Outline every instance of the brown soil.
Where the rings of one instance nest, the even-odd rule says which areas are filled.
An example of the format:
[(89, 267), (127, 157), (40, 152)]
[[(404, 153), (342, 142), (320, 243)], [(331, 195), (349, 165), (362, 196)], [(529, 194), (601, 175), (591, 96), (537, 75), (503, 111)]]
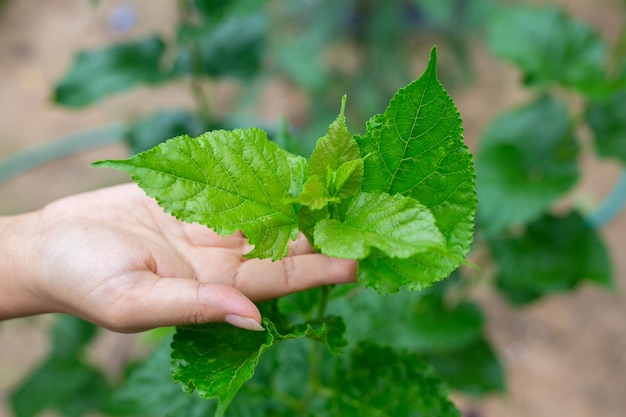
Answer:
[[(552, 297), (525, 309), (514, 309), (488, 289), (479, 288), (476, 295), (485, 308), (489, 333), (504, 363), (508, 378), (507, 394), (481, 399), (457, 398), (464, 409), (482, 417), (620, 417), (626, 414), (626, 300), (626, 257), (621, 253), (626, 243), (626, 213), (622, 212), (603, 232), (614, 258), (616, 289), (613, 293), (588, 285), (568, 294)], [(105, 45), (114, 40), (152, 31), (170, 32), (176, 17), (174, 2), (162, 0), (126, 1), (140, 9), (136, 26), (123, 36), (112, 33), (107, 24), (108, 13), (122, 1), (102, 2), (95, 8), (86, 0), (8, 0), (0, 9), (0, 158), (49, 140), (96, 126), (128, 119), (156, 108), (187, 106), (192, 104), (185, 85), (170, 85), (156, 89), (141, 88), (107, 100), (97, 106), (77, 112), (53, 106), (49, 98), (50, 87), (67, 69), (76, 50)], [(34, 209), (61, 196), (124, 181), (125, 177), (109, 170), (98, 170), (88, 167), (93, 160), (126, 156), (127, 150), (120, 143), (71, 156), (37, 168), (0, 185), (0, 215)], [(452, 93), (463, 117), (468, 144), (474, 149), (481, 132), (489, 120), (504, 107), (520, 102), (526, 97), (519, 87), (519, 74), (488, 56), (478, 44), (474, 49), (478, 78), (471, 86)], [(41, 359), (47, 348), (46, 332), (49, 316), (4, 322), (0, 327), (0, 417), (10, 416), (6, 401), (8, 393)], [(589, 156), (584, 159), (584, 177), (579, 187), (568, 196), (568, 201), (587, 207), (597, 204), (609, 191), (619, 172), (618, 165)], [(562, 0), (554, 1), (599, 28), (608, 39), (615, 39), (623, 12), (617, 0)], [(93, 351), (94, 357), (114, 368), (135, 345), (135, 338), (106, 332)], [(275, 118), (282, 114), (299, 117), (301, 97), (288, 100), (289, 89), (278, 83), (270, 95), (276, 99), (263, 112), (264, 117)], [(214, 88), (217, 105), (225, 103), (230, 86)]]

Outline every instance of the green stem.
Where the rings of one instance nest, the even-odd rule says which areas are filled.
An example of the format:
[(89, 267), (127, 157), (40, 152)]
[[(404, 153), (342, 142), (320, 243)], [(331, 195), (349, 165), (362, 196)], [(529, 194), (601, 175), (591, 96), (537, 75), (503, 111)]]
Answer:
[[(322, 361), (321, 344), (319, 341), (310, 339), (309, 366), (309, 389), (302, 402), (302, 407), (298, 409), (300, 416), (304, 417), (308, 415), (309, 406), (318, 395), (323, 388), (321, 380), (320, 370)], [(321, 286), (321, 291), (320, 300), (318, 304), (317, 315), (316, 319), (321, 320), (324, 318), (328, 304), (330, 293), (333, 289), (333, 285)]]
[[(211, 114), (211, 108), (210, 103), (204, 91), (202, 72), (202, 54), (198, 45), (192, 42), (191, 47), (191, 65), (192, 65), (189, 85), (190, 91), (195, 103), (198, 115), (209, 125), (212, 119)], [(184, 24), (193, 24), (194, 14), (186, 0), (178, 0), (178, 7), (179, 19)]]

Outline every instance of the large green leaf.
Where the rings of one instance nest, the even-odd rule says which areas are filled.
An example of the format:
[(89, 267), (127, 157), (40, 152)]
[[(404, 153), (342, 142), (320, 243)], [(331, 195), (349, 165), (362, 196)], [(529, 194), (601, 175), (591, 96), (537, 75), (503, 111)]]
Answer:
[(436, 49), (432, 50), (430, 62), (423, 75), (406, 87), (397, 92), (384, 113), (373, 117), (368, 123), (368, 131), (365, 136), (356, 138), (365, 161), (363, 183), (363, 191), (405, 195), (418, 201), (431, 211), (436, 221), (436, 225), (445, 238), (447, 251), (451, 256), (428, 252), (405, 259), (386, 257), (373, 257), (362, 260), (359, 265), (359, 281), (380, 291), (393, 292), (403, 285), (410, 289), (421, 289), (447, 276), (458, 266), (469, 250), (473, 235), (476, 200), (472, 157), (463, 141), (461, 120), (455, 105), (437, 78), (436, 71)]
[(616, 92), (605, 99), (591, 101), (586, 110), (586, 118), (594, 134), (594, 145), (599, 155), (603, 157), (609, 157), (618, 159), (622, 164), (626, 164), (626, 90), (622, 90)]
[(279, 332), (273, 322), (266, 318), (262, 321), (266, 332), (251, 332), (220, 323), (202, 325), (179, 327), (172, 343), (172, 374), (175, 380), (182, 383), (185, 390), (189, 392), (197, 391), (201, 398), (218, 398), (217, 417), (223, 416), (233, 398), (242, 385), (251, 378), (262, 354), (277, 343), (287, 340), (308, 337), (324, 342), (331, 351), (338, 352), (345, 344), (343, 338), (344, 326), (340, 318), (330, 317), (319, 323), (308, 323)]
[(539, 216), (576, 183), (578, 177), (577, 144), (567, 110), (564, 105), (545, 95), (535, 102), (520, 108), (508, 111), (497, 118), (488, 128), (482, 139), (477, 158), (477, 189), (479, 201), (478, 222), (488, 234), (498, 233), (510, 226), (533, 220)]
[(180, 136), (126, 160), (96, 162), (96, 166), (112, 167), (129, 173), (135, 181), (167, 211), (182, 220), (206, 225), (222, 235), (228, 235), (238, 230), (244, 233), (254, 248), (247, 256), (252, 257), (279, 259), (287, 254), (289, 240), (297, 237), (298, 231), (296, 214), (289, 198), (299, 194), (303, 182), (305, 162), (303, 158), (292, 155), (268, 140), (264, 131), (253, 128), (248, 130), (212, 131), (194, 139), (187, 136)]
[(388, 347), (379, 347), (369, 343), (358, 345), (347, 363), (338, 369), (338, 374), (332, 386), (335, 390), (335, 394), (328, 401), (325, 412), (317, 413), (318, 416), (367, 417), (395, 417), (424, 416), (457, 417), (461, 414), (448, 399), (448, 392), (442, 381), (434, 374), (431, 368), (419, 359), (416, 355), (404, 352), (397, 352)]
[(494, 16), (489, 26), (488, 39), (490, 47), (495, 54), (516, 64), (524, 73), (529, 84), (543, 84), (555, 82), (575, 88), (585, 93), (596, 95), (606, 94), (609, 88), (604, 71), (607, 57), (607, 48), (605, 42), (591, 27), (568, 16), (559, 8), (532, 8), (524, 6), (504, 10)]
[(54, 99), (59, 104), (72, 107), (82, 107), (98, 101), (112, 94), (124, 91), (141, 83), (153, 84), (161, 82), (170, 77), (161, 69), (161, 59), (164, 52), (164, 42), (157, 36), (150, 36), (138, 40), (112, 45), (99, 50), (83, 51), (77, 54), (69, 71), (55, 86)]
[(545, 215), (529, 225), (524, 235), (491, 241), (490, 244), (494, 259), (498, 263), (499, 272), (497, 278), (498, 286), (513, 303), (522, 304), (535, 300), (544, 295), (570, 290), (583, 281), (587, 280), (603, 286), (612, 286), (611, 267), (609, 253), (598, 235), (577, 212), (572, 212), (564, 216), (559, 217)]
[(361, 259), (367, 257), (374, 248), (388, 256), (400, 258), (406, 258), (430, 250), (443, 249), (444, 239), (435, 225), (431, 212), (414, 199), (400, 195), (360, 193), (349, 202), (343, 219), (331, 219), (318, 221), (314, 231), (314, 241), (323, 253), (335, 257)]

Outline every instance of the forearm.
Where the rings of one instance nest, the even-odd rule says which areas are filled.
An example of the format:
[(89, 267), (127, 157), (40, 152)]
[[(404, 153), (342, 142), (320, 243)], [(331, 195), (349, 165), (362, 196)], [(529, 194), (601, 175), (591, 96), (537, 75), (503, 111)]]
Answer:
[(33, 244), (35, 240), (37, 227), (37, 212), (11, 216), (0, 216), (0, 268), (0, 320), (39, 314), (47, 311), (41, 301), (42, 297), (37, 287), (35, 274), (37, 262), (33, 257)]

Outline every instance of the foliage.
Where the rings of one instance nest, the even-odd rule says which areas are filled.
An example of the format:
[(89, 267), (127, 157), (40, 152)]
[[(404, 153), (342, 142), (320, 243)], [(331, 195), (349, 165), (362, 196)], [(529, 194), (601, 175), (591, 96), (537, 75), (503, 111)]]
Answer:
[[(157, 34), (78, 54), (72, 67), (56, 88), (55, 101), (68, 107), (90, 105), (138, 86), (186, 80), (197, 105), (194, 109), (167, 109), (131, 122), (126, 133), (134, 158), (99, 163), (127, 171), (169, 212), (186, 221), (198, 221), (225, 235), (242, 228), (255, 247), (248, 256), (282, 258), (289, 240), (302, 230), (318, 250), (331, 255), (359, 259), (359, 284), (315, 289), (262, 304), (266, 333), (251, 333), (220, 324), (176, 328), (142, 363), (129, 364), (128, 377), (115, 388), (82, 355), (93, 328), (75, 321), (76, 345), (57, 337), (48, 360), (13, 394), (12, 403), (17, 416), (32, 416), (49, 407), (77, 417), (95, 409), (113, 415), (226, 415), (230, 416), (361, 415), (459, 415), (447, 398), (447, 386), (473, 396), (505, 390), (505, 377), (496, 352), (484, 332), (485, 319), (478, 304), (471, 300), (471, 289), (477, 280), (493, 284), (513, 305), (524, 306), (559, 292), (575, 290), (584, 281), (612, 288), (612, 264), (597, 224), (582, 207), (563, 207), (562, 199), (580, 183), (579, 157), (586, 151), (626, 164), (626, 85), (626, 30), (613, 46), (592, 27), (555, 7), (503, 6), (492, 12), (492, 1), (422, 0), (377, 2), (362, 0), (299, 2), (277, 0), (270, 2), (190, 0), (179, 2), (181, 19), (172, 40)], [(456, 269), (469, 251), (475, 207), (471, 159), (463, 143), (460, 115), (437, 79), (435, 58), (431, 60), (423, 76), (395, 94), (385, 112), (372, 117), (399, 86), (409, 83), (412, 63), (421, 59), (419, 46), (435, 37), (456, 60), (439, 68), (439, 76), (453, 85), (455, 75), (471, 74), (467, 34), (483, 27), (490, 52), (515, 67), (531, 98), (515, 108), (504, 109), (486, 128), (476, 153), (476, 189), (478, 196), (475, 248), (490, 254), (477, 271)], [(312, 119), (295, 130), (252, 119), (247, 113), (268, 78), (282, 76), (307, 94)], [(237, 78), (243, 86), (233, 114), (215, 111), (203, 81)], [(367, 127), (353, 135), (347, 128), (346, 119)], [(337, 98), (347, 93), (337, 119), (327, 128), (336, 113)], [(62, 387), (51, 382), (62, 372), (68, 383)], [(163, 164), (164, 159), (174, 161), (175, 179)], [(170, 364), (175, 378), (191, 396), (171, 382)], [(203, 164), (191, 170), (190, 153)], [(228, 198), (216, 188), (230, 191)]]
[[(624, 91), (622, 69), (626, 61), (618, 46), (611, 52), (608, 44), (593, 28), (568, 16), (560, 9), (519, 6), (504, 10), (495, 15), (489, 26), (488, 41), (494, 53), (518, 66), (525, 82), (536, 92), (530, 103), (504, 112), (491, 123), (484, 136), (477, 157), (477, 189), (479, 201), (478, 224), (497, 267), (496, 285), (509, 300), (516, 304), (526, 304), (552, 293), (571, 290), (585, 279), (607, 287), (612, 287), (612, 270), (609, 254), (599, 234), (574, 206), (566, 212), (554, 213), (554, 206), (577, 185), (580, 174), (579, 155), (583, 149), (581, 133), (586, 127), (593, 132), (593, 146), (598, 156), (621, 160), (624, 119), (618, 119), (622, 108), (620, 98)], [(582, 111), (561, 98), (564, 94), (584, 103)]]
[[(448, 276), (467, 254), (472, 239), (474, 214), (476, 207), (472, 158), (462, 139), (461, 121), (454, 104), (436, 77), (436, 54), (433, 48), (430, 62), (423, 75), (395, 95), (385, 112), (370, 118), (366, 135), (355, 139), (345, 125), (345, 97), (338, 117), (319, 140), (309, 160), (291, 154), (274, 143), (259, 129), (208, 132), (197, 138), (182, 135), (126, 160), (97, 161), (96, 165), (117, 168), (129, 173), (148, 195), (154, 197), (165, 210), (183, 221), (201, 223), (226, 236), (240, 229), (254, 248), (246, 257), (279, 259), (287, 254), (289, 241), (303, 231), (317, 250), (328, 255), (359, 260), (358, 281), (382, 293), (397, 292), (401, 285), (410, 290), (421, 289)], [(283, 316), (273, 311), (264, 320), (265, 334), (243, 331), (222, 323), (178, 328), (172, 343), (172, 374), (190, 392), (197, 391), (201, 398), (218, 398), (216, 416), (223, 416), (236, 394), (253, 375), (262, 354), (284, 340), (304, 337), (325, 343), (331, 353), (340, 354), (345, 342), (343, 319), (323, 314), (331, 288), (324, 288), (315, 319), (286, 327)], [(348, 415), (366, 412), (373, 415), (410, 415), (417, 412), (457, 415), (435, 376), (414, 356), (369, 344), (351, 351), (353, 365), (325, 383), (312, 383), (310, 397), (329, 397), (324, 407), (300, 397), (298, 409), (321, 408), (315, 414)], [(390, 386), (397, 372), (408, 380), (396, 390), (380, 390), (381, 383)], [(407, 393), (420, 394), (412, 401), (406, 402)], [(379, 367), (392, 363), (394, 367), (381, 373)], [(364, 381), (362, 372), (376, 374)], [(292, 313), (302, 312), (294, 302)], [(383, 351), (385, 358), (375, 357)]]

